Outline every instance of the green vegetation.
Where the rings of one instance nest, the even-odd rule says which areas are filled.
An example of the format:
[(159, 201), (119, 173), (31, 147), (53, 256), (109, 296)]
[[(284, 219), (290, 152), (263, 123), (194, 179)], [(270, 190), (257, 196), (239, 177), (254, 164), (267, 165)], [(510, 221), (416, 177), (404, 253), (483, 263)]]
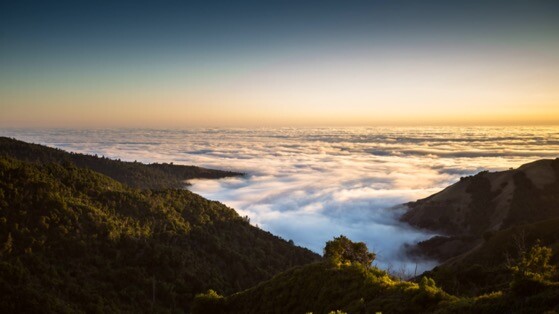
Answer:
[(371, 264), (376, 257), (376, 254), (368, 251), (366, 244), (362, 242), (352, 242), (346, 236), (341, 235), (326, 243), (324, 250), (324, 258), (328, 259), (337, 264), (349, 264), (357, 262), (369, 268)]
[(537, 245), (544, 245), (549, 247), (555, 252), (550, 259), (555, 264), (559, 264), (559, 217), (535, 223), (512, 227), (494, 232), (480, 245), (475, 249), (467, 253), (451, 259), (426, 274), (432, 277), (447, 291), (451, 293), (470, 296), (500, 290), (508, 287), (513, 278), (510, 268), (512, 264), (523, 256), (530, 247)]
[(119, 312), (182, 312), (189, 307), (195, 294), (213, 288), (222, 293), (231, 293), (254, 285), (294, 266), (316, 261), (319, 257), (306, 249), (296, 247), (281, 239), (252, 226), (232, 209), (217, 202), (209, 201), (186, 190), (164, 190), (158, 191), (133, 189), (99, 173), (71, 165), (31, 163), (0, 157), (0, 313), (72, 313), (79, 312), (96, 313)]
[[(436, 238), (430, 244), (441, 246), (454, 243), (463, 249), (477, 243), (475, 248), (450, 260), (413, 281), (401, 280), (371, 265), (376, 256), (361, 242), (356, 243), (342, 235), (326, 243), (323, 259), (309, 251), (250, 225), (247, 217), (241, 217), (233, 210), (218, 202), (212, 202), (186, 190), (169, 188), (181, 186), (184, 177), (220, 177), (234, 174), (204, 169), (170, 165), (145, 165), (75, 154), (0, 137), (0, 313), (112, 313), (116, 312), (185, 313), (389, 313), (551, 313), (559, 311), (559, 241), (557, 208), (559, 191), (558, 181), (538, 189), (522, 173), (513, 176), (518, 190), (512, 196), (510, 211), (500, 230), (486, 230), (484, 207), (495, 211), (494, 195), (483, 175), (463, 180), (477, 184), (466, 189), (472, 200), (467, 223), (476, 225), (471, 234), (457, 238)], [(559, 179), (559, 160), (551, 162)]]
[(470, 298), (459, 298), (447, 303), (443, 303), (438, 313), (557, 313), (559, 309), (559, 279), (556, 272), (556, 266), (550, 264), (552, 253), (551, 248), (543, 246), (537, 243), (514, 260), (511, 266), (507, 266), (514, 279), (499, 291), (493, 292)]
[[(457, 297), (449, 294), (439, 287), (434, 279), (424, 276), (416, 283), (397, 279), (374, 267), (369, 267), (356, 260), (346, 259), (344, 263), (340, 263), (339, 256), (335, 254), (321, 262), (295, 268), (279, 275), (250, 289), (224, 297), (212, 290), (207, 293), (197, 295), (193, 304), (192, 313), (334, 313), (342, 312), (351, 313), (534, 313), (552, 312), (559, 310), (559, 288), (554, 267), (550, 265), (550, 249), (542, 246), (536, 245), (522, 256), (508, 271), (519, 277), (498, 291), (472, 297)], [(344, 237), (339, 237), (327, 243), (328, 253), (332, 247), (332, 243), (344, 243), (355, 244)]]
[(528, 295), (536, 293), (543, 289), (550, 281), (556, 278), (557, 271), (557, 267), (550, 263), (552, 251), (549, 247), (542, 246), (538, 243), (528, 251), (523, 253), (516, 264), (510, 267), (513, 273), (512, 287), (514, 292), (519, 295)]
[(519, 262), (510, 268), (515, 276), (515, 281), (528, 279), (541, 281), (544, 280), (549, 280), (555, 277), (558, 268), (550, 263), (552, 252), (551, 248), (542, 246), (539, 243), (534, 246), (528, 252), (524, 252), (520, 258)]
[[(368, 257), (372, 256), (363, 243), (354, 243), (342, 236), (327, 243), (325, 251), (330, 257), (321, 262), (295, 268), (279, 275), (248, 290), (225, 297), (217, 295), (212, 291), (197, 296), (192, 309), (192, 313), (324, 313), (340, 311), (350, 313), (373, 313), (380, 311), (387, 313), (413, 313), (433, 311), (441, 301), (453, 298), (437, 287), (431, 279), (424, 278), (419, 284), (395, 279), (385, 272), (371, 266), (367, 259), (364, 264), (359, 261), (361, 257), (344, 259), (340, 264), (340, 253), (349, 253), (347, 247), (360, 248), (356, 251)], [(365, 251), (360, 250), (364, 247)]]
[(95, 156), (76, 153), (69, 153), (62, 150), (35, 144), (31, 144), (16, 140), (4, 137), (0, 137), (0, 156), (4, 156), (14, 158), (19, 160), (42, 164), (55, 163), (63, 165), (71, 164), (78, 167), (90, 169), (103, 174), (112, 178), (131, 187), (142, 188), (160, 189), (169, 188), (183, 188), (186, 184), (185, 180), (196, 179), (194, 178), (213, 179), (243, 175), (240, 173), (209, 169), (199, 167), (168, 164), (158, 164), (156, 163), (147, 165), (137, 162), (128, 162)]
[(426, 274), (434, 279), (449, 293), (467, 296), (473, 296), (507, 289), (518, 277), (511, 272), (511, 265), (525, 255), (529, 247), (540, 244), (551, 248), (550, 262), (557, 264), (559, 260), (559, 173), (559, 159), (537, 161), (524, 165), (518, 169), (492, 173), (482, 172), (474, 176), (463, 178), (457, 183), (434, 195), (411, 204), (411, 210), (403, 217), (413, 224), (445, 232), (448, 236), (438, 236), (423, 242), (410, 249), (412, 253), (438, 259), (442, 264)]

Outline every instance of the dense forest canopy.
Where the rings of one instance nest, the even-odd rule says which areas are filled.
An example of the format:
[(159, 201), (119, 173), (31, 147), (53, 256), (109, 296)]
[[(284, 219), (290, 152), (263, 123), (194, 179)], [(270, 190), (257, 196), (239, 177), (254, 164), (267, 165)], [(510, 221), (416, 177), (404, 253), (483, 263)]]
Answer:
[(319, 256), (251, 225), (233, 210), (217, 202), (209, 201), (186, 190), (143, 190), (130, 188), (104, 175), (69, 164), (38, 164), (2, 157), (0, 161), (0, 313), (65, 312), (69, 313), (146, 312), (182, 312), (188, 309), (195, 294), (213, 288), (222, 293), (230, 293), (244, 289), (294, 266), (318, 260)]

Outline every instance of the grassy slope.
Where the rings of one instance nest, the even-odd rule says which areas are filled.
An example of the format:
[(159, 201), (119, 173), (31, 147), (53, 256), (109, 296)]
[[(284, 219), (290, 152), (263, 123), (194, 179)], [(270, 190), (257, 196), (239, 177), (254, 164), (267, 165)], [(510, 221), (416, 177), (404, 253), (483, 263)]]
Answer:
[[(70, 165), (36, 164), (0, 157), (0, 313), (21, 312), (84, 312), (95, 313), (118, 312), (180, 312), (188, 308), (194, 295), (211, 287), (223, 293), (231, 293), (251, 286), (293, 266), (315, 261), (320, 257), (305, 249), (296, 247), (281, 239), (252, 226), (233, 210), (217, 202), (209, 201), (186, 190), (172, 190), (156, 191), (132, 189), (99, 173)], [(155, 304), (151, 301), (155, 289)]]
[(357, 263), (346, 265), (336, 265), (326, 261), (292, 269), (250, 289), (222, 299), (199, 296), (195, 302), (193, 313), (305, 313), (309, 312), (318, 313), (327, 313), (331, 311), (340, 310), (350, 313), (373, 313), (380, 311), (387, 313), (413, 313), (433, 311), (438, 303), (443, 300), (449, 300), (453, 298), (431, 284), (423, 285), (393, 279), (384, 272), (374, 268), (368, 269)]
[(474, 313), (542, 313), (546, 311), (559, 310), (559, 283), (543, 283), (538, 291), (527, 295), (519, 295), (510, 290), (470, 298), (453, 296), (446, 293), (431, 280), (423, 279), (418, 283), (398, 280), (375, 268), (367, 269), (359, 264), (335, 265), (326, 261), (296, 268), (283, 273), (250, 289), (225, 297), (209, 293), (197, 296), (193, 305), (192, 313), (304, 313), (311, 312), (317, 314), (340, 310), (346, 313)]
[[(534, 162), (521, 167), (517, 170), (502, 171), (501, 176), (507, 174), (510, 186), (514, 186), (507, 203), (507, 212), (499, 222), (500, 228), (496, 230), (477, 229), (466, 237), (433, 238), (417, 246), (423, 250), (423, 254), (430, 256), (438, 256), (445, 248), (453, 254), (442, 255), (445, 262), (427, 274), (435, 278), (446, 291), (457, 294), (472, 295), (500, 290), (510, 286), (511, 275), (507, 267), (510, 260), (518, 257), (520, 251), (533, 245), (539, 240), (544, 245), (552, 247), (555, 253), (559, 251), (559, 179), (559, 159)], [(475, 212), (470, 206), (470, 224), (484, 227), (483, 223), (475, 223), (476, 220), (481, 221), (488, 220), (494, 208), (494, 202), (490, 202), (482, 196), (494, 193), (480, 184), (488, 176), (499, 176), (500, 173), (482, 173), (456, 184), (475, 184), (476, 189), (470, 187), (472, 202), (480, 204)], [(543, 167), (547, 171), (545, 180), (540, 179), (541, 172), (533, 172)], [(461, 244), (452, 251), (447, 247), (454, 243)], [(554, 258), (557, 263), (558, 258), (556, 254)], [(473, 193), (480, 190), (484, 193)], [(458, 243), (461, 238), (463, 243)], [(454, 256), (447, 260), (448, 256)]]
[(524, 165), (517, 169), (499, 172), (481, 172), (473, 176), (463, 178), (458, 182), (435, 194), (424, 199), (409, 203), (410, 209), (401, 219), (417, 227), (443, 232), (448, 235), (481, 237), (487, 231), (502, 229), (521, 224), (534, 222), (559, 217), (559, 159), (553, 160), (541, 160)]
[(200, 178), (214, 179), (242, 175), (241, 173), (209, 169), (193, 166), (189, 166), (166, 164), (150, 164), (148, 165), (136, 162), (127, 162), (89, 155), (73, 153), (69, 153), (62, 150), (48, 147), (42, 145), (32, 144), (4, 137), (0, 137), (0, 156), (5, 156), (36, 163), (48, 163), (71, 164), (79, 167), (91, 169), (132, 187), (157, 189), (168, 188), (182, 188), (185, 184), (185, 180)]
[[(482, 172), (474, 176), (468, 177), (442, 191), (427, 198), (410, 204), (410, 210), (401, 218), (413, 225), (428, 229), (441, 231), (449, 236), (431, 238), (409, 249), (409, 253), (435, 259), (444, 262), (457, 256), (465, 254), (479, 246), (484, 245), (484, 239), (495, 233), (507, 234), (506, 230), (547, 221), (555, 230), (559, 230), (559, 165), (559, 159), (541, 160), (526, 164), (517, 169), (494, 173)], [(471, 273), (458, 282), (467, 282), (482, 275)], [(502, 260), (502, 252), (496, 247), (493, 259)], [(453, 284), (452, 290), (463, 291), (465, 284)], [(537, 228), (526, 228), (525, 233), (537, 233)], [(471, 259), (468, 268), (478, 263)], [(535, 236), (529, 234), (526, 236), (534, 238)], [(548, 236), (542, 235), (544, 241)], [(487, 280), (493, 280), (490, 275)], [(460, 273), (465, 269), (460, 268)]]

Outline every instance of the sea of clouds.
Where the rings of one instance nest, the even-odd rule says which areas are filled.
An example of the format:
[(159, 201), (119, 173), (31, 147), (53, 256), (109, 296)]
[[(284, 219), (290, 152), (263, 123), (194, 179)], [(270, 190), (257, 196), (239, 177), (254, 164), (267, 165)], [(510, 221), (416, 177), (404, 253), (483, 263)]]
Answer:
[(431, 195), (463, 177), (484, 170), (502, 170), (541, 158), (555, 158), (559, 156), (559, 128), (550, 127), (450, 128), (432, 128), (291, 128), (269, 129), (197, 129), (175, 130), (122, 129), (85, 130), (51, 129), (46, 130), (14, 129), (0, 129), (0, 135), (60, 148), (71, 151), (101, 155), (124, 160), (148, 162), (171, 162), (244, 172), (247, 176), (217, 180), (195, 180), (189, 189), (210, 199), (220, 201), (237, 210), (240, 215), (248, 215), (252, 224), (321, 254), (325, 242), (341, 234), (357, 241), (363, 241), (378, 254), (377, 265), (397, 271), (418, 272), (434, 267), (435, 261), (411, 261), (405, 254), (403, 246), (429, 238), (432, 233), (411, 228), (399, 222), (398, 218), (405, 209), (401, 204)]

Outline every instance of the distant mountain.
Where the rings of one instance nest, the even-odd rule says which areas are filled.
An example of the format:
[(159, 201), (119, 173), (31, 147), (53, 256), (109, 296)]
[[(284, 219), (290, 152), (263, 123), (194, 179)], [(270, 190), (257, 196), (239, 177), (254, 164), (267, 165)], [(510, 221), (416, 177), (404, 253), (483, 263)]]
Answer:
[[(482, 172), (470, 177), (466, 177), (438, 193), (424, 199), (407, 204), (410, 209), (400, 219), (416, 227), (432, 230), (442, 234), (409, 248), (408, 252), (415, 255), (437, 259), (443, 263), (427, 274), (439, 281), (445, 290), (453, 293), (473, 295), (502, 289), (510, 284), (512, 277), (509, 267), (510, 260), (517, 258), (530, 247), (538, 243), (551, 247), (555, 253), (559, 251), (559, 159), (552, 160), (540, 160), (523, 165), (517, 169), (498, 172)], [(551, 257), (555, 263), (559, 262), (559, 257), (556, 253)]]
[(474, 176), (466, 177), (438, 193), (424, 199), (407, 204), (410, 210), (403, 215), (402, 220), (414, 226), (441, 232), (448, 235), (481, 235), (486, 231), (503, 229), (511, 226), (543, 220), (559, 216), (559, 159), (553, 160), (541, 160), (523, 165), (517, 169), (498, 172), (481, 172)]
[(413, 226), (439, 232), (443, 235), (436, 237), (419, 244), (418, 249), (430, 257), (442, 260), (464, 253), (482, 242), (484, 234), (506, 229), (515, 226), (533, 223), (559, 217), (559, 159), (553, 160), (541, 160), (523, 165), (517, 169), (498, 172), (490, 172), (484, 171), (473, 176), (461, 178), (460, 181), (433, 195), (421, 200), (407, 204), (409, 210), (400, 218)]
[(128, 162), (90, 155), (75, 153), (71, 153), (58, 149), (36, 144), (32, 144), (5, 137), (0, 137), (0, 155), (34, 163), (47, 163), (72, 164), (78, 167), (87, 168), (106, 175), (131, 187), (156, 189), (171, 188), (182, 188), (187, 184), (185, 180), (196, 179), (214, 179), (244, 175), (241, 173), (209, 169), (199, 167), (169, 164), (145, 164), (137, 162)]
[[(36, 145), (30, 145), (3, 139), (2, 152), (6, 152), (7, 142), (24, 150), (11, 155), (22, 154), (25, 160), (37, 160), (41, 162), (30, 162), (0, 156), (0, 313), (114, 313), (118, 312), (139, 313), (179, 313), (187, 311), (195, 294), (213, 288), (222, 293), (232, 293), (252, 286), (294, 266), (306, 264), (321, 259), (318, 255), (250, 225), (248, 219), (240, 217), (235, 211), (218, 202), (209, 201), (184, 189), (149, 190), (133, 189), (91, 169), (77, 167), (76, 164), (91, 162), (95, 167), (124, 168), (114, 172), (119, 175), (141, 170), (141, 175), (133, 175), (131, 182), (152, 174), (152, 167), (110, 161), (82, 155), (73, 155)], [(46, 163), (47, 158), (63, 163)]]

